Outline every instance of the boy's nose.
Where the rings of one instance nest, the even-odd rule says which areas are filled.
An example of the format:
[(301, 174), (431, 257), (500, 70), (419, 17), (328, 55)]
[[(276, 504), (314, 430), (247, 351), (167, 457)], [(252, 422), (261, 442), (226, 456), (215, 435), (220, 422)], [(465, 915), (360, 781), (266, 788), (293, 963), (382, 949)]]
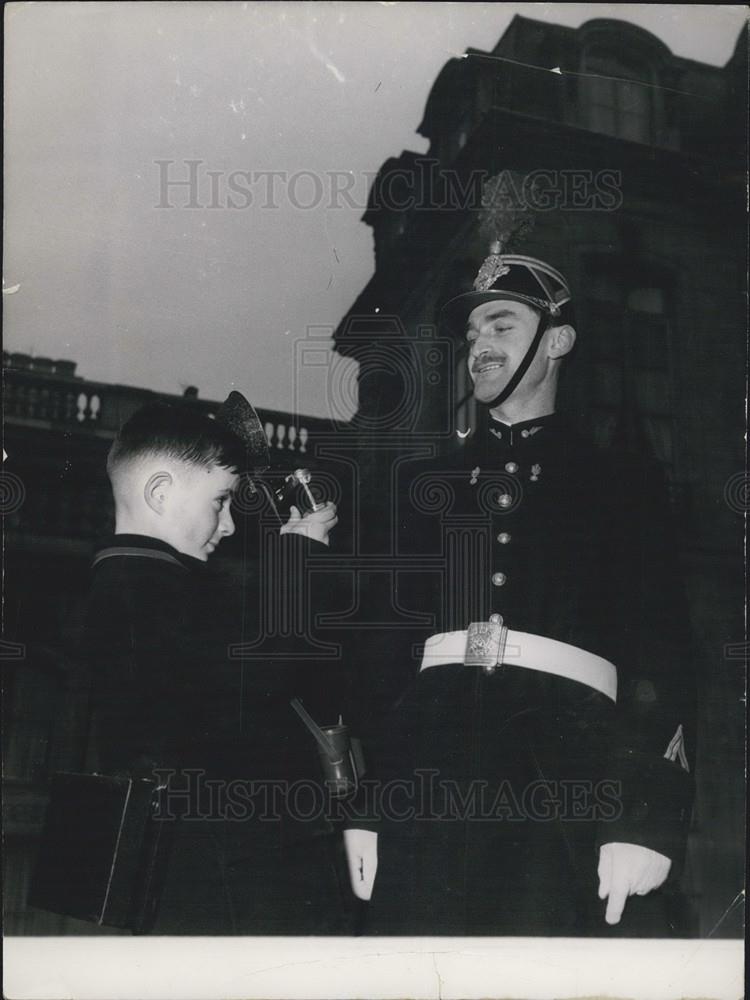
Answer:
[(231, 536), (235, 531), (235, 525), (230, 511), (227, 507), (222, 513), (222, 516), (220, 522), (219, 529), (222, 535), (227, 536)]

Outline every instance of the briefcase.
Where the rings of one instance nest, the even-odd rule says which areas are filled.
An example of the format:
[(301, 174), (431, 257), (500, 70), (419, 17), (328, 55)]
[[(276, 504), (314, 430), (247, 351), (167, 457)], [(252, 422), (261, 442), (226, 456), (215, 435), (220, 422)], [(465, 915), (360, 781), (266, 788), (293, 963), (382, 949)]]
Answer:
[(35, 869), (27, 901), (29, 905), (102, 925), (130, 929), (136, 934), (148, 932), (154, 922), (176, 821), (159, 818), (159, 801), (164, 788), (152, 780), (89, 774), (57, 773), (52, 776), (49, 801)]

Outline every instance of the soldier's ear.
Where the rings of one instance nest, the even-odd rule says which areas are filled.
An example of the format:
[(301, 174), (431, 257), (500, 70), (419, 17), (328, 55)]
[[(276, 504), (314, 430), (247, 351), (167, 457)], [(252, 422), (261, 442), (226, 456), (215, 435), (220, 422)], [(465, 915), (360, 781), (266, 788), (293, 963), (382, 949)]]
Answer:
[(144, 486), (144, 498), (146, 503), (149, 508), (159, 515), (163, 515), (173, 483), (173, 477), (167, 471), (160, 471), (151, 475)]
[(554, 359), (561, 358), (568, 354), (573, 348), (576, 338), (576, 331), (569, 323), (550, 329), (550, 335), (548, 343), (548, 356)]

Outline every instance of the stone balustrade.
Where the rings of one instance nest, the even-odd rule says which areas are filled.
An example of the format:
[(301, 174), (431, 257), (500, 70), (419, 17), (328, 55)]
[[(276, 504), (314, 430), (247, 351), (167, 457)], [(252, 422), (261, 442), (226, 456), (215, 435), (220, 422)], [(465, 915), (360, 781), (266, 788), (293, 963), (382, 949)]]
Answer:
[[(96, 432), (98, 436), (113, 437), (123, 422), (142, 405), (159, 399), (199, 407), (208, 412), (214, 412), (219, 403), (183, 396), (175, 396), (127, 386), (97, 383), (81, 379), (73, 374), (74, 366), (68, 362), (50, 362), (39, 368), (15, 368), (11, 363), (18, 355), (6, 355), (4, 361), (11, 366), (4, 369), (4, 410), (6, 425), (11, 431), (14, 426), (47, 426), (51, 429), (61, 427), (82, 432)], [(309, 417), (299, 418), (283, 412), (260, 409), (259, 414), (271, 449), (305, 455), (312, 434), (332, 432), (329, 421)], [(68, 365), (59, 372), (56, 368)]]

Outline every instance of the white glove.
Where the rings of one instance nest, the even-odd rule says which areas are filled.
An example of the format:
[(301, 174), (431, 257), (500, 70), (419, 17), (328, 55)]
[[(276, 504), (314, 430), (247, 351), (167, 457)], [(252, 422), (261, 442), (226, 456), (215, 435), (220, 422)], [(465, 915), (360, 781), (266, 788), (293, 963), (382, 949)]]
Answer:
[(670, 859), (659, 852), (634, 844), (614, 842), (601, 845), (598, 869), (599, 883), (599, 899), (609, 897), (605, 917), (606, 923), (613, 925), (619, 922), (626, 903), (627, 897), (634, 894), (643, 895), (661, 886), (667, 878), (672, 863)]
[(290, 519), (280, 528), (280, 534), (293, 533), (299, 533), (329, 546), (329, 534), (338, 522), (335, 503), (328, 501), (316, 511), (306, 512), (303, 516), (295, 505), (290, 507)]
[(378, 833), (359, 829), (346, 829), (343, 834), (351, 885), (354, 894), (358, 899), (367, 900), (371, 898), (378, 862), (377, 847)]

